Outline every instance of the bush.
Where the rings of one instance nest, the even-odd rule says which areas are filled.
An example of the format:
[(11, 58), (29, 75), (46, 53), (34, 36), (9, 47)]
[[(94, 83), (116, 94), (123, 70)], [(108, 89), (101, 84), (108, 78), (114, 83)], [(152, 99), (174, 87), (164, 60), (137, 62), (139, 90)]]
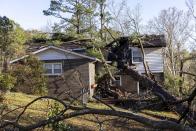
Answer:
[(173, 94), (179, 96), (180, 95), (179, 91), (180, 85), (181, 87), (182, 78), (181, 78), (178, 76), (173, 76), (173, 75), (166, 72), (165, 75), (165, 83), (164, 83), (166, 88)]
[(16, 79), (8, 73), (3, 73), (1, 74), (0, 75), (0, 102), (3, 101), (5, 92), (13, 88), (16, 81)]
[(35, 57), (33, 56), (29, 56), (29, 57), (19, 64), (15, 64), (12, 69), (12, 75), (16, 77), (17, 82), (16, 84), (16, 88), (14, 88), (14, 90), (19, 91), (21, 91), (25, 93), (33, 94), (37, 94), (42, 95), (47, 93), (46, 84), (47, 80), (43, 74), (44, 72), (42, 63)]
[[(72, 131), (73, 130), (71, 126), (67, 124), (66, 124), (62, 121), (58, 122), (54, 122), (48, 125), (48, 127), (52, 128), (52, 130), (59, 131)], [(53, 102), (55, 103), (51, 105), (50, 110), (48, 113), (48, 118), (53, 117), (59, 114), (62, 109), (61, 105), (59, 103), (55, 102)]]
[(15, 77), (12, 76), (8, 73), (2, 73), (4, 74), (0, 74), (0, 89), (1, 91), (5, 91), (9, 90), (13, 88), (16, 81)]

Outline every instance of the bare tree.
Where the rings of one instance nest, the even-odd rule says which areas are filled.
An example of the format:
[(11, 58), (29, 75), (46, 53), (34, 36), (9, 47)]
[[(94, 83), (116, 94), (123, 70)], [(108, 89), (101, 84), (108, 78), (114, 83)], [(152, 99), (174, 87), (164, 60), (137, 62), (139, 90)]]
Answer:
[(192, 47), (191, 47), (193, 51), (195, 49), (196, 45), (195, 43), (196, 39), (196, 33), (195, 35), (196, 29), (196, 16), (195, 12), (196, 14), (195, 10), (196, 6), (196, 1), (194, 0), (186, 0), (186, 4), (191, 15), (193, 19), (193, 23), (194, 27), (193, 25), (194, 28), (193, 28), (191, 36), (190, 36), (193, 41), (192, 42)]
[(167, 47), (165, 50), (166, 61), (167, 68), (170, 72), (170, 73), (174, 75), (174, 76), (177, 75), (177, 71), (179, 70), (178, 63), (179, 65), (179, 60), (183, 57), (181, 54), (181, 53), (184, 48), (184, 46), (188, 40), (190, 36), (191, 31), (190, 24), (190, 14), (181, 10), (179, 10), (173, 7), (166, 10), (162, 10), (159, 16), (150, 21), (149, 22), (148, 28), (150, 29), (151, 33), (155, 33), (164, 34), (166, 37)]
[(142, 25), (141, 10), (141, 5), (139, 4), (136, 5), (133, 9), (127, 6), (127, 4), (125, 0), (122, 0), (120, 3), (112, 2), (109, 8), (113, 18), (112, 25), (115, 29), (119, 30), (122, 34), (123, 35), (130, 35), (135, 32), (141, 32), (142, 28), (141, 29)]

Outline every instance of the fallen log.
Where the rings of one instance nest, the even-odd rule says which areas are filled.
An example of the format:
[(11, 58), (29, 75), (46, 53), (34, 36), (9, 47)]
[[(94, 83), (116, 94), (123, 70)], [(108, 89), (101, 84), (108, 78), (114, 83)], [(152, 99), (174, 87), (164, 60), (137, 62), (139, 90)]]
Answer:
[(126, 112), (109, 110), (99, 109), (86, 108), (74, 107), (70, 106), (69, 108), (76, 111), (74, 111), (69, 113), (65, 113), (65, 112), (59, 115), (54, 116), (49, 118), (49, 119), (42, 120), (36, 123), (34, 123), (30, 125), (23, 126), (18, 123), (10, 121), (6, 121), (0, 125), (0, 129), (4, 128), (7, 126), (12, 125), (20, 130), (31, 130), (36, 129), (40, 127), (43, 127), (51, 123), (56, 122), (57, 122), (71, 118), (84, 115), (91, 114), (101, 115), (114, 116), (130, 119), (136, 121), (145, 125), (149, 127), (151, 127), (155, 129), (169, 130), (182, 131), (196, 131), (195, 129), (188, 126), (179, 124), (175, 122), (167, 120), (158, 120), (150, 119), (147, 117), (131, 112)]
[[(138, 81), (143, 85), (145, 85), (146, 88), (151, 90), (154, 94), (163, 100), (163, 102), (167, 103), (167, 101), (172, 101), (174, 102), (179, 100), (174, 96), (173, 96), (165, 90), (165, 88), (156, 82), (150, 79), (150, 78), (140, 74), (136, 71), (130, 68), (126, 67), (123, 69), (121, 74), (124, 74), (132, 76), (132, 78)], [(187, 105), (186, 105), (182, 103), (177, 103), (173, 106), (175, 107), (175, 111), (182, 115), (187, 109)], [(196, 116), (196, 112), (195, 112), (191, 114), (188, 114), (188, 119), (187, 119), (190, 123), (195, 124)], [(190, 116), (192, 115), (194, 114), (194, 116)]]

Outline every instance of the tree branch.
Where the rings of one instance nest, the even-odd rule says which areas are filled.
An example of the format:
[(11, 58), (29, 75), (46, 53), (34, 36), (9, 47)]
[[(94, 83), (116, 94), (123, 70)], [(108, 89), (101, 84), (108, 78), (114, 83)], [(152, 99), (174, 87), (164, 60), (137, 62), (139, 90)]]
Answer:
[[(88, 108), (90, 109), (82, 109), (77, 111), (62, 115), (58, 116), (55, 116), (45, 120), (38, 122), (38, 123), (27, 126), (16, 125), (14, 125), (20, 129), (27, 130), (32, 130), (37, 128), (42, 127), (51, 123), (60, 121), (74, 117), (90, 114), (104, 115), (111, 116), (116, 116), (125, 118), (134, 120), (138, 122), (142, 123), (150, 127), (157, 129), (171, 129), (181, 131), (195, 131), (195, 129), (191, 128), (188, 126), (184, 126), (177, 123), (171, 121), (163, 120), (157, 121), (159, 120), (153, 120), (134, 113), (128, 112), (116, 111), (108, 110), (94, 109)], [(10, 124), (14, 124), (15, 123), (8, 122), (6, 125)]]

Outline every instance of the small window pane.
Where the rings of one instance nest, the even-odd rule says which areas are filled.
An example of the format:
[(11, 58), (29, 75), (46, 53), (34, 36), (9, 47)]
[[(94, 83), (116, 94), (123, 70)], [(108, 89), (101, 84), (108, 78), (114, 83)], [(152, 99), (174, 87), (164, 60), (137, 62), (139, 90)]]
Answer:
[(61, 73), (61, 69), (54, 69), (54, 74), (60, 74)]
[(54, 74), (58, 74), (62, 73), (62, 71), (61, 64), (54, 64)]
[(52, 64), (44, 64), (45, 73), (48, 74), (52, 74)]
[(61, 64), (54, 64), (54, 69), (61, 69)]
[(133, 52), (133, 57), (132, 55), (133, 62), (142, 62), (143, 61), (142, 54), (140, 49), (134, 49), (132, 50)]
[(142, 62), (143, 58), (142, 60), (142, 57), (133, 57), (133, 62)]

